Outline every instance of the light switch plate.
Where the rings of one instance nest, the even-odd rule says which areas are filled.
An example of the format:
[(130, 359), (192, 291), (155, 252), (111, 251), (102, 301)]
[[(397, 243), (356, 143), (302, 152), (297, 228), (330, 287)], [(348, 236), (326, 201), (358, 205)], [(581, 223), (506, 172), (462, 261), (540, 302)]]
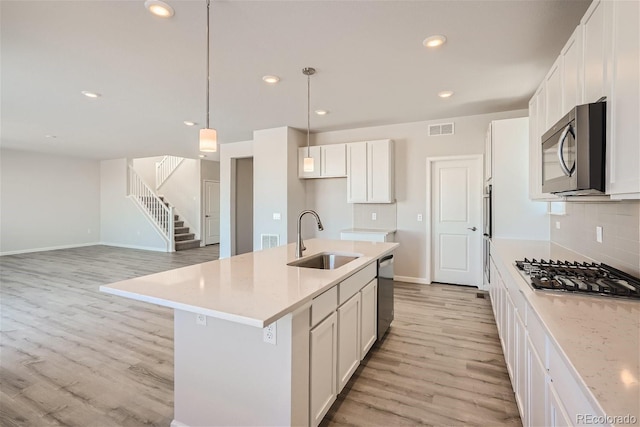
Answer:
[(603, 241), (603, 228), (600, 226), (596, 226), (596, 240), (598, 243), (602, 243)]
[(555, 223), (555, 227), (556, 229), (560, 229), (561, 228), (561, 224), (560, 221), (556, 221)]
[(422, 222), (423, 220), (423, 216), (422, 214), (418, 214), (417, 217), (417, 221)]
[(371, 213), (371, 220), (377, 220), (377, 213), (373, 212), (375, 213)]
[(279, 213), (273, 213), (273, 220), (281, 220), (281, 214)]

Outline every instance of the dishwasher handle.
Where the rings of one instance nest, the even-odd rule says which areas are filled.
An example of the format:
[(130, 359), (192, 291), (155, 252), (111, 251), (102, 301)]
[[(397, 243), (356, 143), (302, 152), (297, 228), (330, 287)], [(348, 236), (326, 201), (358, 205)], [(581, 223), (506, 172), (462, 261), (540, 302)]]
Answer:
[(379, 265), (380, 267), (384, 267), (388, 264), (392, 262), (393, 258), (393, 254), (391, 254), (384, 257), (379, 260)]

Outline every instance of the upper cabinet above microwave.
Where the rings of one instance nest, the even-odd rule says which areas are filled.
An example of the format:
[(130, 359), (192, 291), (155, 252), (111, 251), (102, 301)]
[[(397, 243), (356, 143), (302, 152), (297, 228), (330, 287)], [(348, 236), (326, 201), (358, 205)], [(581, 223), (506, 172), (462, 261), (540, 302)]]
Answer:
[(606, 135), (606, 193), (613, 199), (640, 199), (640, 121), (640, 91), (638, 71), (640, 67), (640, 1), (608, 1), (594, 0), (529, 103), (530, 133), (530, 199), (535, 200), (555, 200), (555, 195), (542, 193), (541, 156), (541, 136), (576, 105), (595, 102), (603, 96), (607, 98)]

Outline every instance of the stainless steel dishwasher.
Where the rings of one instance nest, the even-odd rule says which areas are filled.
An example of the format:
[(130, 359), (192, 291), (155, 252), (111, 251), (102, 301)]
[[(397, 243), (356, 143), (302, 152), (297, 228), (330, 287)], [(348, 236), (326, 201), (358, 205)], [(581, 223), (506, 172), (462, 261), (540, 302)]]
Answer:
[(377, 321), (377, 339), (379, 340), (384, 336), (394, 318), (394, 262), (393, 255), (388, 255), (378, 260), (378, 280), (377, 303), (378, 316)]

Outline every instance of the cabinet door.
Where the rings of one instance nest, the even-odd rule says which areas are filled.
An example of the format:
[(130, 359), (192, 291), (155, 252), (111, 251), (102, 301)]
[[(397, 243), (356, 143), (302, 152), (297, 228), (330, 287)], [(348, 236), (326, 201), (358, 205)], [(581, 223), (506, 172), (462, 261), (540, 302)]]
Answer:
[(516, 311), (514, 324), (515, 346), (514, 368), (515, 374), (514, 383), (514, 389), (522, 420), (526, 418), (527, 385), (526, 364), (526, 330), (522, 316), (525, 314)]
[(562, 58), (558, 57), (547, 75), (545, 80), (546, 102), (546, 122), (550, 127), (557, 122), (561, 117), (562, 111)]
[(332, 314), (310, 331), (310, 425), (317, 426), (321, 421), (335, 400), (337, 395), (337, 384), (336, 377), (337, 367), (336, 363), (337, 349), (337, 316), (334, 311)]
[(356, 293), (354, 296), (338, 308), (338, 389), (338, 393), (342, 390), (357, 368), (360, 361), (360, 318), (361, 304), (360, 293)]
[(573, 425), (572, 421), (566, 412), (556, 392), (553, 381), (550, 379), (548, 382), (548, 394), (547, 392), (548, 400), (548, 418), (546, 425), (550, 427), (569, 427)]
[(333, 145), (328, 145), (320, 146), (320, 160), (321, 164), (320, 171), (322, 177), (342, 177), (346, 176), (346, 144), (335, 144)]
[(585, 103), (589, 103), (597, 101), (601, 97), (607, 95), (606, 86), (606, 51), (607, 41), (611, 39), (608, 37), (606, 21), (606, 10), (608, 2), (596, 0), (590, 5), (581, 22), (583, 30), (583, 74), (584, 78), (583, 99)]
[(394, 201), (394, 168), (393, 141), (389, 140), (382, 140), (378, 141), (371, 141), (367, 143), (368, 152), (367, 153), (367, 201), (375, 203), (389, 203)]
[(367, 142), (347, 143), (347, 201), (350, 203), (363, 203), (367, 201)]
[(360, 291), (362, 308), (361, 321), (361, 344), (360, 359), (362, 360), (376, 341), (377, 333), (377, 279), (374, 279)]
[[(316, 178), (320, 177), (320, 170), (321, 160), (320, 147), (318, 146), (308, 147), (300, 147), (298, 150), (298, 174), (299, 178)], [(303, 164), (304, 158), (309, 156), (314, 159), (314, 170), (310, 172), (305, 172), (303, 168)]]
[(582, 80), (581, 74), (582, 34), (582, 27), (578, 26), (566, 44), (561, 53), (562, 59), (562, 102), (561, 117), (568, 113), (574, 106), (582, 104), (581, 82)]
[(547, 372), (531, 341), (527, 338), (526, 351), (527, 377), (527, 383), (528, 387), (527, 394), (527, 401), (526, 405), (527, 419), (524, 423), (525, 426), (536, 427), (543, 427), (547, 425)]
[(640, 123), (640, 104), (639, 100), (640, 88), (640, 80), (638, 71), (640, 67), (640, 1), (619, 1), (612, 4), (613, 12), (613, 51), (611, 96), (607, 106), (607, 118), (611, 133), (607, 141), (607, 149), (608, 163), (607, 167), (608, 181), (608, 193), (618, 198), (640, 198), (640, 174), (637, 169), (640, 157)]

